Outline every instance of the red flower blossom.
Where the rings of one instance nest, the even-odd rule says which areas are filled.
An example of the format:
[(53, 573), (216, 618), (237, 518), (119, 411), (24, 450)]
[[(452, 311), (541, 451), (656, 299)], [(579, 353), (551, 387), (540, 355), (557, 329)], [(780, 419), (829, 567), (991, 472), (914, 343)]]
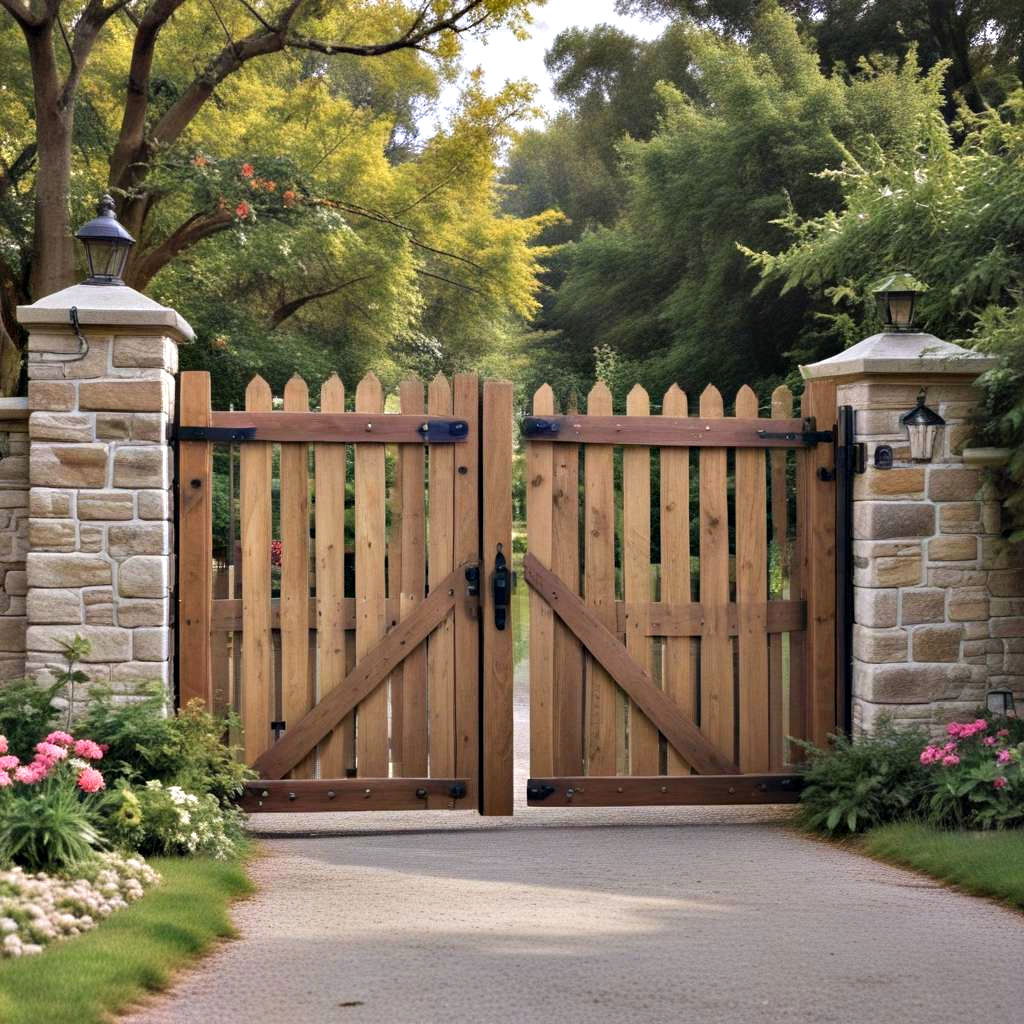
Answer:
[(237, 204), (235, 211), (236, 215), (241, 219), (245, 219), (250, 215), (251, 209), (248, 203), (243, 200)]
[(248, 178), (253, 177), (254, 172), (254, 168), (252, 164), (248, 163), (244, 163), (241, 167), (241, 173), (243, 177)]
[(271, 550), (270, 555), (271, 561), (271, 565), (277, 567), (281, 567), (283, 562), (283, 543), (279, 540), (275, 540), (271, 542)]
[(282, 198), (284, 205), (289, 207), (293, 205), (297, 197), (296, 192), (291, 189), (287, 189), (282, 193)]

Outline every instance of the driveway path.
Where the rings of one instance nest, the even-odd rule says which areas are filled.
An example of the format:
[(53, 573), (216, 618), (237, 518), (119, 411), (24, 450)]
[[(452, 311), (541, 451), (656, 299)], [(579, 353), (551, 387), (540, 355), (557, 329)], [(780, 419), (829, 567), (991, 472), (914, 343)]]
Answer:
[(270, 815), (254, 819), (268, 853), (253, 868), (261, 892), (235, 910), (242, 940), (227, 944), (164, 996), (129, 1018), (129, 1024), (545, 1024), (700, 1022), (704, 1024), (927, 1024), (953, 1016), (974, 1021), (1018, 1021), (1024, 1001), (1024, 918), (985, 902), (956, 894), (918, 877), (794, 835), (780, 824), (785, 812), (773, 809), (658, 808), (565, 811), (524, 809), (513, 819), (481, 819), (465, 813)]

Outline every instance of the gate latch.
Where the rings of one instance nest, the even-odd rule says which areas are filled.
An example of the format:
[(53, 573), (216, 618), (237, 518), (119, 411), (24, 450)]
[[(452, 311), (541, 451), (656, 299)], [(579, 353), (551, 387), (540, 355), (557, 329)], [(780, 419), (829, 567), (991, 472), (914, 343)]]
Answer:
[(495, 628), (499, 630), (505, 630), (507, 625), (507, 612), (510, 601), (511, 585), (511, 575), (500, 542), (497, 547), (491, 579), (492, 594), (494, 609), (494, 620)]

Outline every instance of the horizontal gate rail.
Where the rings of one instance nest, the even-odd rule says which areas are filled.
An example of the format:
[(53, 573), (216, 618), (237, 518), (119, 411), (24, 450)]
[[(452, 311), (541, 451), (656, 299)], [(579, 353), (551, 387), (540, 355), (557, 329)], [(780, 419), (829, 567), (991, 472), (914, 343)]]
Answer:
[(683, 715), (669, 696), (656, 687), (648, 672), (636, 662), (624, 645), (608, 630), (578, 596), (570, 591), (556, 575), (542, 565), (535, 555), (528, 553), (524, 560), (524, 575), (527, 582), (554, 611), (669, 742), (696, 769), (706, 774), (737, 774), (738, 768), (710, 742), (690, 719)]
[[(719, 625), (722, 619), (703, 603), (694, 602), (686, 604), (653, 603), (649, 604), (619, 604), (620, 631), (626, 632), (631, 617), (638, 617), (642, 624), (642, 631), (646, 636), (685, 637), (703, 636), (712, 622)], [(780, 600), (762, 602), (731, 603), (726, 606), (724, 623), (728, 636), (739, 636), (741, 615), (763, 616), (766, 626), (764, 632), (771, 634), (804, 630), (806, 623), (806, 602), (799, 600)]]
[(589, 776), (547, 778), (530, 778), (527, 789), (528, 805), (533, 806), (659, 806), (706, 804), (778, 804), (798, 801), (803, 782), (799, 774), (770, 773), (720, 776), (710, 775), (630, 777), (624, 776), (603, 777)]
[(347, 412), (233, 412), (213, 411), (210, 426), (180, 426), (177, 432), (178, 440), (232, 443), (261, 442), (328, 443), (363, 443), (367, 442), (425, 444), (463, 443), (468, 440), (470, 432), (468, 420), (419, 415)]
[(417, 810), (442, 808), (459, 808), (468, 791), (466, 779), (412, 778), (361, 778), (357, 779), (297, 780), (262, 780), (246, 783), (239, 805), (245, 811), (256, 812), (370, 811), (375, 810)]
[(832, 441), (832, 431), (816, 431), (814, 419), (787, 419), (731, 417), (722, 419), (674, 416), (656, 416), (549, 415), (525, 417), (522, 422), (523, 437), (531, 441), (662, 447), (802, 448)]

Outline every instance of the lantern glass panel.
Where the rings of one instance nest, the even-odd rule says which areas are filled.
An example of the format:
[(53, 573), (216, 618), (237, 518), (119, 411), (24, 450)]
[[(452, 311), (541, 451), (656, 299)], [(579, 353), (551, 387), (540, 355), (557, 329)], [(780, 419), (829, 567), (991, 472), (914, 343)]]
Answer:
[(911, 458), (918, 461), (928, 461), (933, 457), (934, 447), (938, 431), (937, 426), (924, 424), (910, 424), (907, 428), (908, 432)]
[(126, 263), (129, 251), (129, 246), (117, 242), (94, 238), (84, 242), (91, 277), (103, 281), (115, 281), (120, 280)]

